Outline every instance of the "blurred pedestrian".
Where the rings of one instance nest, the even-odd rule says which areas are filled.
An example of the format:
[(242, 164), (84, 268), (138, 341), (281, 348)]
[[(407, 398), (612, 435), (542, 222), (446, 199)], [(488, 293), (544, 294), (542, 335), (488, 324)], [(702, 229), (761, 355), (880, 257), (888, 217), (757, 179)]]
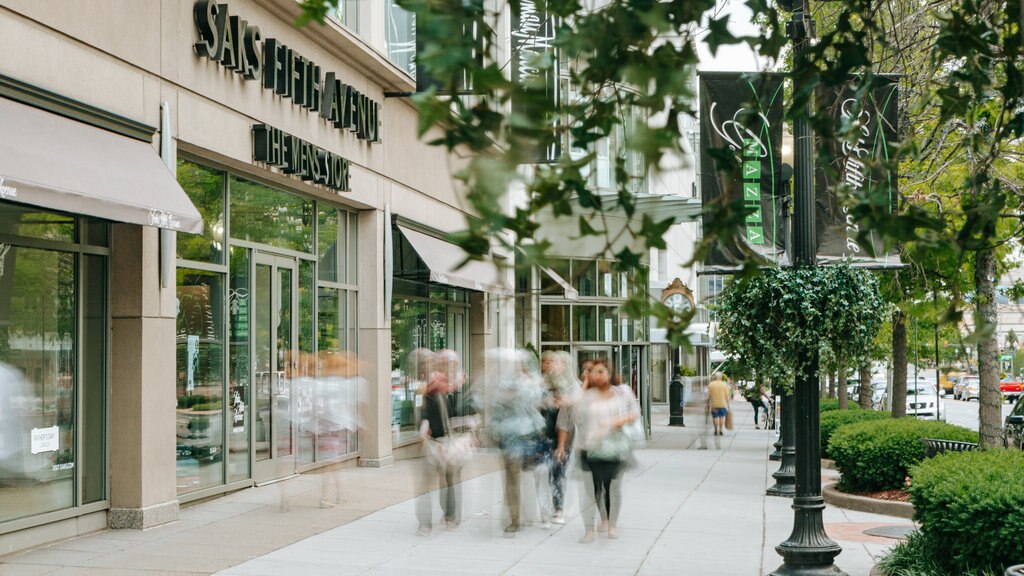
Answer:
[(744, 388), (742, 392), (743, 397), (750, 403), (753, 409), (753, 417), (755, 425), (755, 429), (760, 429), (760, 411), (763, 406), (762, 397), (764, 394), (764, 386), (755, 382)]
[(639, 409), (628, 387), (612, 387), (612, 373), (606, 361), (599, 359), (594, 362), (589, 374), (588, 386), (574, 411), (582, 467), (585, 472), (581, 494), (581, 515), (585, 530), (581, 543), (594, 542), (594, 507), (601, 517), (601, 531), (607, 531), (607, 537), (613, 539), (618, 537), (616, 524), (621, 507), (621, 476), (624, 466), (631, 457), (632, 446), (630, 439), (624, 428), (639, 419)]
[(566, 422), (571, 416), (571, 406), (578, 398), (581, 391), (579, 385), (574, 376), (574, 370), (571, 355), (564, 351), (545, 351), (542, 356), (541, 369), (546, 384), (545, 403), (541, 413), (545, 419), (545, 434), (552, 447), (543, 470), (547, 475), (539, 484), (546, 480), (547, 491), (538, 490), (538, 497), (541, 503), (542, 527), (550, 521), (556, 524), (564, 524), (564, 500), (566, 471), (571, 450), (567, 448), (569, 438), (560, 439), (561, 431), (567, 427)]
[[(428, 535), (433, 527), (433, 505), (430, 499), (430, 492), (439, 485), (439, 497), (446, 529), (456, 530), (461, 521), (461, 500), (460, 496), (461, 470), (471, 450), (466, 438), (458, 438), (459, 429), (474, 427), (457, 406), (453, 396), (462, 386), (464, 379), (458, 354), (451, 350), (443, 350), (433, 355), (431, 367), (423, 397), (423, 408), (421, 412), (420, 437), (426, 457), (423, 466), (421, 493), (417, 500), (418, 534)], [(425, 361), (424, 355), (420, 353), (419, 361)]]
[[(543, 396), (543, 381), (537, 366), (536, 356), (525, 350), (498, 349), (490, 351), (487, 356), (487, 369), (486, 384), (488, 391), (483, 396), (490, 420), (490, 429), (501, 451), (505, 467), (505, 500), (510, 520), (504, 530), (505, 536), (514, 536), (521, 528), (521, 473), (536, 466), (543, 452), (544, 432), (544, 419), (538, 410)], [(478, 388), (477, 393), (483, 392)]]
[(710, 408), (714, 430), (714, 434), (719, 436), (724, 434), (724, 425), (729, 405), (730, 391), (728, 386), (723, 380), (720, 372), (715, 372), (712, 377), (712, 380), (708, 386), (708, 404)]

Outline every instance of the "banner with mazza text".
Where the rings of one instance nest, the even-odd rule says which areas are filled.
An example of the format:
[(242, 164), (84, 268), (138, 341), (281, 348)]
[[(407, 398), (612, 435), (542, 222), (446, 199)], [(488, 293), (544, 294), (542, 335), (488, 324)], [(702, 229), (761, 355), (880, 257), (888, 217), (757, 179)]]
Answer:
[(828, 164), (820, 160), (815, 171), (817, 258), (821, 264), (848, 259), (855, 265), (875, 267), (899, 266), (900, 260), (895, 251), (886, 253), (882, 238), (869, 231), (862, 246), (857, 239), (862, 227), (851, 217), (839, 191), (842, 186), (850, 194), (870, 190), (873, 196), (883, 197), (892, 212), (898, 208), (898, 174), (894, 148), (898, 137), (898, 85), (894, 77), (875, 77), (880, 83), (858, 97), (855, 79), (837, 88), (820, 89), (817, 95), (818, 115), (826, 114), (836, 128), (854, 126), (850, 138), (834, 138), (820, 156), (831, 160)]
[(734, 270), (750, 259), (764, 263), (786, 264), (784, 206), (787, 195), (782, 182), (783, 75), (778, 74), (701, 72), (700, 76), (701, 184), (702, 203), (705, 209), (703, 224), (706, 238), (713, 234), (724, 240), (714, 244), (704, 261), (705, 272)]

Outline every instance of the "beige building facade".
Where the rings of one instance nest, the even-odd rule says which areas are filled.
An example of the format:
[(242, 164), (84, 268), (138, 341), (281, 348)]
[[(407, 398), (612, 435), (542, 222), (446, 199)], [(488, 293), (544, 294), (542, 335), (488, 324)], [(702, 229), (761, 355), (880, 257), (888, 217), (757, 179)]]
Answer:
[(294, 28), (300, 7), (290, 0), (231, 0), (225, 3), (185, 0), (111, 0), (62, 3), (4, 0), (0, 5), (0, 115), (21, 119), (22, 131), (0, 146), (0, 394), (0, 554), (102, 528), (145, 528), (176, 520), (180, 504), (342, 463), (381, 467), (418, 450), (415, 435), (419, 382), (407, 359), (415, 349), (453, 349), (470, 375), (481, 368), (486, 347), (513, 344), (512, 322), (511, 273), (482, 262), (458, 271), (461, 255), (442, 236), (463, 226), (466, 216), (450, 180), (452, 159), (417, 138), (417, 112), (407, 96), (416, 89), (408, 54), (414, 48), (413, 21), (390, 2), (343, 4), (326, 24)]

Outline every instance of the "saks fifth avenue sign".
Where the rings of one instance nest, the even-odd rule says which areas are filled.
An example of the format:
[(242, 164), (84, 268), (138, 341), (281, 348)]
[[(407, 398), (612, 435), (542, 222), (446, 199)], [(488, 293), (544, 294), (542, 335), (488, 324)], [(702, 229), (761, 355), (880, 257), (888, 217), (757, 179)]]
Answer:
[[(380, 141), (380, 104), (338, 79), (334, 72), (324, 72), (319, 65), (273, 38), (263, 38), (260, 29), (238, 16), (230, 15), (226, 4), (219, 4), (211, 0), (197, 0), (193, 8), (193, 16), (199, 39), (193, 46), (196, 54), (214, 61), (248, 80), (259, 80), (264, 88), (289, 99), (295, 104), (317, 114), (336, 129), (354, 133), (357, 138), (371, 144)], [(254, 140), (253, 160), (282, 167), (285, 172), (297, 174), (307, 180), (312, 180), (340, 191), (348, 190), (348, 161), (287, 134), (287, 138), (272, 136), (269, 140), (287, 147), (282, 158), (298, 159), (298, 163), (268, 161), (267, 146)], [(253, 127), (254, 139), (264, 132)], [(315, 160), (328, 153), (329, 161)], [(304, 145), (287, 146), (293, 141)], [(335, 187), (343, 181), (345, 188)], [(277, 129), (265, 128), (281, 134)], [(323, 167), (331, 173), (321, 172)]]

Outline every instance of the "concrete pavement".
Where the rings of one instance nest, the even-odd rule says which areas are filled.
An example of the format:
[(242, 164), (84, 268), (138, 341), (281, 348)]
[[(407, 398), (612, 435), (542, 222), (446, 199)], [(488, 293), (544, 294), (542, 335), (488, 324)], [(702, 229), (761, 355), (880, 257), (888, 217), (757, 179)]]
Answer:
[[(308, 474), (274, 485), (250, 489), (183, 509), (179, 522), (145, 531), (107, 531), (0, 558), (0, 575), (165, 575), (218, 574), (226, 576), (297, 575), (527, 574), (646, 575), (765, 575), (782, 564), (774, 546), (789, 536), (794, 519), (789, 500), (764, 495), (779, 464), (768, 460), (774, 433), (754, 429), (749, 404), (734, 401), (737, 428), (722, 437), (707, 436), (702, 412), (688, 413), (686, 428), (668, 428), (665, 408), (655, 412), (653, 436), (647, 447), (637, 453), (638, 466), (626, 473), (618, 540), (599, 537), (593, 544), (579, 544), (584, 529), (579, 521), (575, 482), (570, 482), (565, 526), (528, 526), (514, 538), (504, 538), (502, 474), (494, 454), (483, 455), (466, 473), (462, 491), (463, 522), (455, 532), (437, 528), (427, 537), (416, 536), (415, 497), (419, 460), (400, 461), (386, 470), (347, 468), (337, 472), (345, 501), (333, 508), (319, 508), (321, 474)], [(869, 574), (877, 556), (897, 541), (863, 534), (866, 529), (889, 525), (908, 526), (908, 520), (827, 507), (824, 512), (825, 531), (844, 548), (836, 564), (852, 576)], [(283, 489), (289, 511), (280, 510)], [(435, 497), (435, 516), (441, 516)]]

